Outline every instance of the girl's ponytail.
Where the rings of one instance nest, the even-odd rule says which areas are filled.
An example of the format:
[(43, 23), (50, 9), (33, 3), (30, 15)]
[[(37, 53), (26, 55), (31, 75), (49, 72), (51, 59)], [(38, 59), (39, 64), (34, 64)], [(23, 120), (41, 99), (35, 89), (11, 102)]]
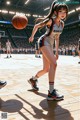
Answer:
[(35, 21), (35, 23), (44, 21), (44, 20), (52, 18), (52, 17), (54, 13), (55, 7), (59, 4), (57, 0), (56, 0), (52, 3), (51, 8), (49, 14), (44, 18), (37, 18)]

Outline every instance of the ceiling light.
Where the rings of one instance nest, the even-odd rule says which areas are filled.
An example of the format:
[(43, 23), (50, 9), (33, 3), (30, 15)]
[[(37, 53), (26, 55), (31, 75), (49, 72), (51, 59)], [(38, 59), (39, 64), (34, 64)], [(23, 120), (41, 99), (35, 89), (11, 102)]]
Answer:
[(17, 12), (16, 11), (16, 15), (25, 15), (25, 13)]
[(26, 4), (30, 1), (28, 0), (24, 3)]
[(26, 16), (31, 16), (31, 14), (26, 14)]
[(38, 15), (33, 14), (33, 17), (38, 17)]
[(65, 1), (69, 1), (71, 0), (67, 0)]
[(10, 1), (7, 1), (6, 4), (9, 5), (10, 5)]
[(9, 14), (15, 14), (15, 12), (13, 11), (9, 11)]
[(8, 11), (6, 10), (2, 10), (2, 13), (8, 13)]
[(72, 11), (68, 12), (68, 14), (74, 13), (76, 11), (74, 10), (70, 10)]
[(38, 18), (39, 16), (39, 18), (43, 16), (39, 15)]
[(45, 11), (49, 9), (51, 8), (49, 7), (48, 7), (43, 10)]
[(80, 7), (79, 7), (75, 9), (77, 10), (76, 11), (80, 10)]

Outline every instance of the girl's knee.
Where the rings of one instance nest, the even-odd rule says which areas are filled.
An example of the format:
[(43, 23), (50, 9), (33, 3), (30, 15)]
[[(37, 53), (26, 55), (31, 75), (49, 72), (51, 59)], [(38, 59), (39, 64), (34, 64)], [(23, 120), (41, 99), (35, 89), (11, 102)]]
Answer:
[(56, 62), (52, 62), (51, 64), (51, 68), (53, 65), (54, 69), (56, 69), (57, 65), (57, 63)]
[(56, 62), (53, 66), (56, 70), (57, 64), (57, 63)]
[(47, 69), (43, 69), (45, 73), (49, 72), (49, 68), (45, 68)]

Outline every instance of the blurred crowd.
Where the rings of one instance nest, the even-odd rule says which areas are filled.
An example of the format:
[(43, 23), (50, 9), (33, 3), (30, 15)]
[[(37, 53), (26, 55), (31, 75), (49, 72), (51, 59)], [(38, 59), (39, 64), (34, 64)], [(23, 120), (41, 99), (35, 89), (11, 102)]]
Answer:
[[(76, 45), (72, 44), (74, 45), (63, 45), (59, 46), (59, 52), (58, 50), (59, 54), (60, 55), (71, 55), (75, 56), (78, 55), (78, 45)], [(35, 49), (34, 47), (27, 47), (25, 48), (13, 48), (11, 49), (11, 53), (16, 54), (34, 54), (36, 50)], [(7, 53), (6, 52), (6, 48), (4, 47), (5, 48), (0, 48), (1, 54)], [(55, 48), (53, 48), (53, 52), (55, 53)]]

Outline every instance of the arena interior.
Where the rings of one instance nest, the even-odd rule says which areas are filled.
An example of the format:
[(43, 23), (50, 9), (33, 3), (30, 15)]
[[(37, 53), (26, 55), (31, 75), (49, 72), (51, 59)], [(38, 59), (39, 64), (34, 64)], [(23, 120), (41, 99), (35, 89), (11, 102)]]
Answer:
[[(4, 88), (0, 89), (0, 120), (80, 120), (80, 84), (79, 86), (80, 80), (80, 64), (77, 63), (80, 61), (78, 54), (78, 42), (80, 38), (80, 1), (78, 0), (58, 0), (58, 2), (64, 2), (68, 5), (69, 9), (69, 11), (68, 16), (66, 21), (64, 21), (65, 24), (64, 29), (60, 37), (59, 55), (59, 59), (57, 63), (58, 64), (57, 66), (56, 81), (55, 85), (61, 93), (63, 93), (65, 97), (64, 100), (58, 102), (54, 101), (48, 101), (46, 100), (48, 89), (48, 81), (47, 74), (46, 74), (40, 78), (38, 83), (40, 87), (40, 91), (37, 93), (31, 89), (31, 87), (27, 81), (27, 80), (39, 70), (41, 69), (42, 65), (42, 59), (40, 58), (35, 58), (35, 43), (38, 38), (45, 32), (46, 28), (42, 29), (39, 29), (35, 36), (33, 44), (29, 43), (29, 38), (32, 32), (35, 23), (35, 19), (39, 17), (43, 18), (44, 17), (48, 14), (51, 4), (54, 0), (0, 0), (0, 80), (5, 81), (7, 81), (7, 85)], [(25, 29), (19, 30), (15, 29), (12, 24), (12, 19), (15, 14), (24, 14), (28, 19), (28, 24)], [(7, 58), (6, 47), (6, 42), (8, 38), (11, 43), (12, 48), (11, 53), (12, 58)], [(55, 46), (53, 46), (53, 51), (55, 54)], [(42, 54), (39, 55), (42, 57)]]

